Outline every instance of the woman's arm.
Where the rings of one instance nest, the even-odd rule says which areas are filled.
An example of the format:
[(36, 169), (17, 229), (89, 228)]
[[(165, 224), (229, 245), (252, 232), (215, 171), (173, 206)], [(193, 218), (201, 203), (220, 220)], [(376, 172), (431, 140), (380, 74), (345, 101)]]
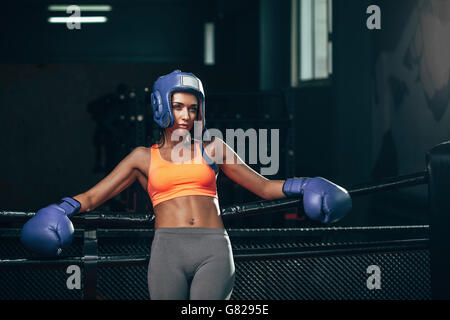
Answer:
[(136, 148), (116, 166), (112, 172), (93, 187), (87, 191), (74, 197), (73, 198), (80, 202), (81, 206), (79, 212), (90, 211), (94, 209), (111, 198), (118, 194), (133, 183), (138, 178), (139, 172), (139, 165), (143, 163), (148, 153), (147, 149), (143, 147)]
[[(286, 197), (282, 190), (284, 182), (284, 180), (270, 180), (259, 174), (247, 165), (240, 158), (233, 149), (231, 149), (222, 139), (214, 138), (215, 157), (220, 157), (219, 166), (224, 173), (232, 180), (258, 196), (266, 200), (277, 199)], [(217, 152), (221, 150), (223, 153)]]
[(224, 155), (215, 155), (214, 158), (221, 161), (223, 164), (218, 163), (224, 173), (231, 179), (262, 198), (267, 200), (283, 198), (287, 196), (294, 197), (302, 197), (304, 212), (310, 219), (324, 223), (336, 222), (345, 216), (352, 209), (352, 200), (347, 190), (321, 177), (311, 178), (290, 178), (285, 181), (281, 180), (269, 180), (255, 172), (242, 161), (235, 152), (220, 139), (216, 139), (215, 144), (215, 152), (222, 151)]

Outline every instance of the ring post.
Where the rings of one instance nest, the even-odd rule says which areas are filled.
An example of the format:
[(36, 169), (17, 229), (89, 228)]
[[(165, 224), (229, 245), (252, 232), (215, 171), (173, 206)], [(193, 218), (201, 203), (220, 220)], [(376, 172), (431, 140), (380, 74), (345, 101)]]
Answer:
[(432, 300), (445, 300), (450, 299), (450, 200), (450, 142), (445, 142), (434, 147), (428, 152), (426, 157), (429, 176), (429, 196), (430, 218), (430, 246), (431, 268), (431, 278)]

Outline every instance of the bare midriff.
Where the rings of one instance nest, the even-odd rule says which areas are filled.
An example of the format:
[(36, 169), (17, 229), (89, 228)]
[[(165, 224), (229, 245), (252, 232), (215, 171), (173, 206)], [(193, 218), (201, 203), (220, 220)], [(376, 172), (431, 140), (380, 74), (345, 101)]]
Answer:
[(155, 219), (155, 229), (162, 228), (192, 227), (211, 228), (220, 228), (225, 229), (220, 214), (220, 210), (218, 201), (216, 198), (207, 196), (184, 196), (162, 202), (154, 207)]

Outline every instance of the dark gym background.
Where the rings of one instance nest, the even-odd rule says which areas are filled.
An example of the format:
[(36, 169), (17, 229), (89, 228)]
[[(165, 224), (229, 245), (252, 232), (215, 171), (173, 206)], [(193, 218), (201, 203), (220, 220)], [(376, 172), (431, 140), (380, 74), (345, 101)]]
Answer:
[[(333, 74), (329, 82), (309, 83), (297, 88), (290, 87), (290, 33), (291, 1), (247, 0), (196, 1), (169, 0), (129, 1), (101, 1), (112, 6), (107, 23), (82, 25), (82, 30), (69, 30), (62, 24), (49, 24), (47, 5), (67, 2), (19, 1), (2, 5), (0, 16), (1, 39), (0, 44), (0, 206), (1, 210), (34, 211), (65, 196), (73, 196), (88, 190), (107, 174), (133, 146), (137, 138), (126, 136), (135, 130), (133, 122), (107, 118), (121, 113), (121, 107), (130, 112), (145, 105), (146, 93), (158, 76), (176, 69), (195, 73), (203, 81), (206, 92), (206, 120), (210, 125), (225, 115), (233, 117), (232, 105), (243, 106), (241, 119), (250, 118), (258, 103), (251, 95), (269, 98), (268, 94), (275, 93), (284, 98), (269, 102), (269, 117), (281, 117), (278, 110), (292, 110), (291, 128), (294, 132), (292, 146), (287, 146), (287, 129), (280, 128), (281, 148), (293, 148), (292, 161), (281, 162), (279, 174), (268, 178), (285, 179), (288, 175), (305, 176), (322, 176), (348, 188), (386, 177), (425, 171), (425, 153), (434, 145), (450, 139), (449, 86), (449, 13), (445, 11), (447, 1), (422, 0), (333, 1)], [(428, 224), (426, 185), (355, 199), (352, 213), (338, 223), (343, 226)], [(219, 198), (222, 206), (257, 200), (221, 175), (219, 182)], [(203, 64), (203, 26), (205, 22), (215, 22), (215, 65), (209, 66)], [(249, 219), (240, 225), (295, 226), (305, 222), (279, 215)], [(129, 198), (134, 195), (128, 191), (103, 205), (97, 210), (136, 212)], [(377, 4), (381, 10), (381, 30), (367, 30), (367, 6)], [(144, 138), (150, 140), (154, 130), (149, 125)], [(98, 121), (108, 121), (109, 128), (99, 128)], [(270, 126), (259, 121), (261, 129)], [(150, 112), (145, 118), (152, 123)], [(104, 150), (117, 150), (113, 155)], [(223, 97), (232, 97), (224, 104)], [(231, 127), (240, 127), (238, 121)]]

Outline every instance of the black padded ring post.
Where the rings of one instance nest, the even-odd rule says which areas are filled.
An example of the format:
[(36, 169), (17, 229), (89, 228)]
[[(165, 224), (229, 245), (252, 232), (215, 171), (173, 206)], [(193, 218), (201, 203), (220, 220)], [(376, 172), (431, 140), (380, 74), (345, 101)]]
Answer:
[(450, 299), (450, 202), (450, 142), (446, 142), (433, 147), (428, 153), (426, 158), (429, 176), (429, 194), (430, 216), (430, 245), (431, 269), (432, 299)]
[(84, 217), (85, 221), (84, 238), (84, 277), (83, 300), (95, 300), (97, 295), (97, 278), (98, 258), (99, 260), (98, 253), (97, 228), (94, 221), (96, 216), (92, 216), (87, 213)]

